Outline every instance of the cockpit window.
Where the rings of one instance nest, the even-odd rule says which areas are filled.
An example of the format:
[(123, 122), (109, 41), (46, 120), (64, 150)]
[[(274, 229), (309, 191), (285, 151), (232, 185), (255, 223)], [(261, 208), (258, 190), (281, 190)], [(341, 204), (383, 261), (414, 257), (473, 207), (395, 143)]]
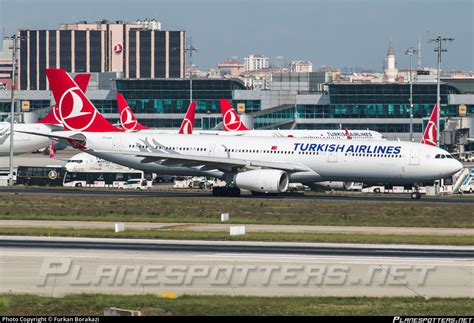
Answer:
[(435, 157), (435, 159), (440, 159), (441, 158), (441, 154), (437, 154)]
[(449, 159), (455, 159), (449, 154), (448, 154), (445, 156)]
[(446, 157), (443, 153), (441, 156), (441, 159), (445, 159)]

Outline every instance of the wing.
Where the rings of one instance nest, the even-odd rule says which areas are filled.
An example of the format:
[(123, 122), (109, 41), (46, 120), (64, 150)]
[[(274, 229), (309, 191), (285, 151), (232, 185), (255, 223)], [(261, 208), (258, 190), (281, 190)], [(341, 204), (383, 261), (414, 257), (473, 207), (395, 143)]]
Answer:
[(55, 132), (47, 134), (34, 132), (24, 131), (19, 131), (15, 130), (15, 132), (33, 135), (41, 136), (49, 138), (58, 142), (60, 142), (73, 147), (77, 149), (86, 149), (85, 145), (86, 141), (86, 140), (85, 136), (80, 133), (74, 134), (70, 136), (67, 136), (57, 135), (53, 133)]
[(234, 158), (207, 156), (185, 155), (180, 154), (173, 151), (158, 151), (154, 152), (146, 151), (135, 152), (125, 151), (117, 151), (95, 150), (97, 153), (108, 154), (117, 154), (134, 156), (143, 158), (142, 163), (148, 163), (157, 162), (163, 165), (170, 166), (184, 166), (188, 167), (203, 166), (205, 167), (202, 169), (218, 169), (225, 172), (231, 172), (263, 168), (278, 169), (286, 171), (290, 173), (310, 171), (311, 169), (301, 164), (288, 162), (272, 162)]

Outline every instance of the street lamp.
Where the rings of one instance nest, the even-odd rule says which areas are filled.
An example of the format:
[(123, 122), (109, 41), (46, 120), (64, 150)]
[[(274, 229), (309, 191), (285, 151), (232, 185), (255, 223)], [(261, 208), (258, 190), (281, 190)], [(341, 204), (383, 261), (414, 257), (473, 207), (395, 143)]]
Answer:
[(410, 46), (405, 52), (405, 54), (409, 55), (410, 59), (410, 69), (409, 74), (410, 74), (409, 78), (410, 86), (410, 95), (409, 99), (410, 107), (410, 141), (413, 141), (413, 87), (412, 66), (412, 58), (413, 54), (418, 54), (419, 52), (420, 51), (414, 49)]
[(192, 45), (188, 46), (190, 47), (184, 48), (185, 53), (186, 52), (189, 52), (190, 58), (190, 105), (192, 101), (192, 56), (193, 52), (197, 52), (199, 50)]
[(14, 123), (15, 103), (15, 99), (14, 92), (16, 84), (16, 76), (17, 54), (17, 42), (19, 38), (17, 35), (14, 35), (10, 38), (14, 41), (10, 49), (12, 49), (12, 79), (11, 100), (10, 123), (10, 145), (9, 168), (9, 186), (13, 186), (14, 177), (13, 174), (13, 166), (14, 144)]
[(437, 109), (436, 140), (437, 145), (439, 148), (440, 140), (440, 113), (441, 109), (440, 100), (440, 74), (441, 56), (442, 52), (447, 52), (447, 49), (443, 48), (442, 46), (443, 42), (451, 42), (455, 39), (453, 38), (446, 38), (439, 35), (435, 38), (429, 40), (430, 43), (435, 42), (437, 43), (437, 48), (434, 49), (435, 52), (437, 52), (437, 103), (438, 111)]

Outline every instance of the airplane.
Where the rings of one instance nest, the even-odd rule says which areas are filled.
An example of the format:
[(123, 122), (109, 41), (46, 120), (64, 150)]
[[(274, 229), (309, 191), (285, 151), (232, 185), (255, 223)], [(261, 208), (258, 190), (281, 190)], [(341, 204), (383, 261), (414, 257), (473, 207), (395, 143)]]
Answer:
[(226, 187), (213, 187), (213, 195), (222, 196), (240, 196), (240, 189), (246, 189), (257, 194), (281, 193), (286, 191), (290, 182), (309, 183), (324, 181), (351, 181), (377, 184), (382, 183), (394, 185), (414, 185), (415, 189), (411, 195), (412, 199), (419, 199), (421, 195), (418, 189), (419, 184), (432, 184), (434, 180), (452, 175), (462, 169), (462, 164), (443, 149), (418, 143), (380, 140), (344, 140), (280, 137), (208, 136), (143, 133), (139, 132), (126, 133), (115, 128), (103, 117), (65, 71), (61, 69), (47, 69), (46, 73), (61, 116), (66, 131), (43, 135), (64, 142), (78, 149), (100, 158), (132, 168), (161, 174), (210, 176), (222, 179), (226, 182)]
[(437, 126), (438, 108), (437, 104), (435, 104), (433, 109), (428, 123), (422, 138), (421, 143), (424, 144), (432, 146), (437, 146), (436, 140), (437, 134)]
[[(378, 132), (367, 130), (302, 130), (250, 130), (241, 120), (239, 116), (233, 108), (229, 101), (221, 98), (220, 103), (223, 120), (224, 131), (206, 130), (198, 130), (194, 132), (195, 134), (206, 135), (224, 135), (247, 136), (262, 136), (311, 138), (332, 139), (362, 139), (366, 140), (383, 139), (382, 135)], [(153, 130), (139, 124), (136, 118), (120, 93), (120, 101), (118, 93), (117, 98), (119, 105), (122, 128), (126, 129), (126, 127), (133, 128), (128, 130), (140, 131), (141, 130), (150, 130), (161, 133), (174, 133), (166, 130)], [(191, 120), (187, 115), (183, 123), (186, 122), (186, 119)], [(194, 114), (192, 124), (194, 121)]]
[[(120, 115), (120, 121), (122, 129), (126, 131), (144, 131), (152, 133), (176, 133), (176, 130), (163, 130), (151, 129), (147, 127), (140, 124), (136, 118), (122, 94), (118, 93), (116, 96), (118, 104)], [(196, 102), (191, 102), (178, 132), (180, 134), (192, 134), (193, 130), (194, 121), (196, 108)]]
[[(35, 135), (31, 135), (24, 132), (34, 132), (38, 133), (49, 134), (54, 130), (63, 130), (59, 116), (57, 116), (54, 107), (53, 108), (46, 117), (33, 124), (21, 123), (16, 123), (13, 128), (16, 133), (13, 138), (14, 142), (14, 155), (29, 153), (39, 150), (46, 147), (50, 146), (50, 140), (47, 138)], [(0, 122), (0, 156), (10, 156), (10, 122)], [(74, 79), (83, 91), (85, 92), (90, 78), (90, 74), (79, 74)]]
[(369, 130), (349, 130), (345, 129), (341, 130), (304, 130), (300, 129), (292, 130), (266, 130), (262, 129), (254, 130), (250, 130), (243, 122), (235, 110), (227, 99), (221, 99), (220, 102), (221, 112), (223, 120), (223, 126), (226, 132), (223, 134), (230, 135), (254, 136), (277, 137), (313, 138), (324, 139), (347, 139), (370, 140), (382, 140), (383, 138), (382, 134), (378, 132)]

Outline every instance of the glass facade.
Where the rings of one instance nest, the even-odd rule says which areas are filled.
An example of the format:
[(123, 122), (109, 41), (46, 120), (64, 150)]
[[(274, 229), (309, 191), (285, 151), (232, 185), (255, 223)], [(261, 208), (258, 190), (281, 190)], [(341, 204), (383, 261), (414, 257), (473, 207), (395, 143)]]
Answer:
[[(135, 113), (173, 113), (184, 114), (189, 106), (190, 88), (190, 80), (180, 79), (171, 80), (167, 79), (153, 79), (149, 80), (129, 79), (120, 79), (116, 81), (117, 87), (117, 92), (122, 93)], [(216, 80), (208, 79), (202, 80), (198, 79), (193, 81), (193, 100), (197, 102), (196, 113), (220, 113), (219, 99), (224, 98), (232, 100), (232, 96), (233, 90), (245, 89), (244, 84), (237, 80), (220, 79)], [(253, 109), (256, 104), (249, 104)]]
[(267, 127), (271, 127), (273, 124), (278, 126), (285, 123), (292, 123), (296, 118), (296, 112), (295, 114), (296, 108), (293, 106), (287, 108), (276, 111), (269, 111), (268, 113), (264, 113), (254, 118), (254, 127), (257, 129)]
[[(266, 113), (261, 113), (256, 117), (254, 124), (256, 128), (269, 127), (279, 127), (284, 123), (290, 123), (299, 119), (335, 119), (333, 123), (319, 123), (315, 121), (311, 123), (296, 122), (296, 128), (301, 129), (338, 129), (342, 127), (353, 129), (368, 129), (385, 133), (409, 133), (410, 106), (409, 101), (410, 89), (409, 84), (328, 84), (329, 92), (329, 104), (299, 104), (286, 109), (275, 111), (270, 110)], [(436, 101), (436, 83), (427, 84), (413, 84), (413, 118), (418, 119), (429, 117)], [(457, 88), (446, 84), (441, 84), (441, 102), (442, 106), (441, 117), (459, 117), (459, 105), (448, 105), (448, 94), (462, 94)], [(385, 122), (374, 123), (361, 121), (365, 119), (402, 119), (407, 122), (393, 124)], [(361, 123), (338, 123), (336, 119), (355, 119)], [(414, 122), (414, 132), (422, 132), (422, 125), (419, 120)], [(467, 114), (474, 114), (474, 105), (467, 105)], [(444, 129), (444, 122), (441, 122), (441, 129)]]

